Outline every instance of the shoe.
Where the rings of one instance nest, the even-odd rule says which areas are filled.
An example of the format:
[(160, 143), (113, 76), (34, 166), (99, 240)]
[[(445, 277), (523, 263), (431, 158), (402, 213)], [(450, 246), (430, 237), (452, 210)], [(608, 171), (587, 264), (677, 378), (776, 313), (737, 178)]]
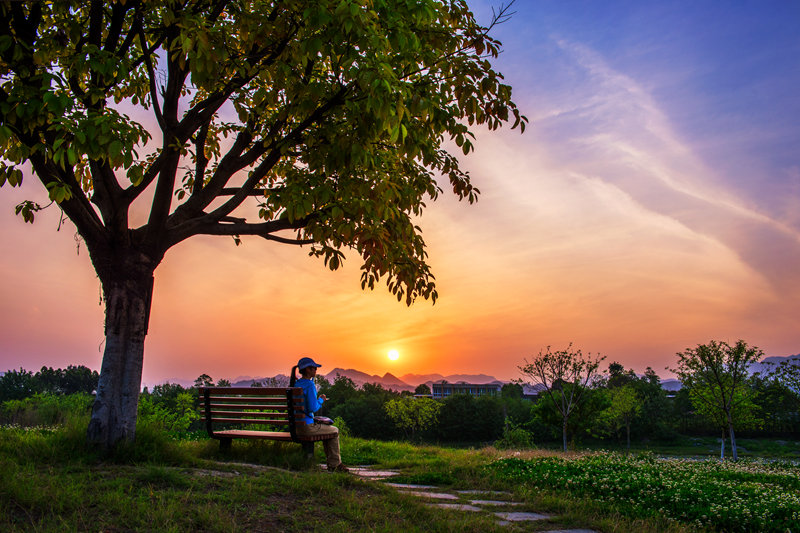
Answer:
[(328, 467), (328, 471), (332, 472), (345, 473), (349, 473), (350, 469), (343, 464), (341, 462), (340, 464), (334, 467)]

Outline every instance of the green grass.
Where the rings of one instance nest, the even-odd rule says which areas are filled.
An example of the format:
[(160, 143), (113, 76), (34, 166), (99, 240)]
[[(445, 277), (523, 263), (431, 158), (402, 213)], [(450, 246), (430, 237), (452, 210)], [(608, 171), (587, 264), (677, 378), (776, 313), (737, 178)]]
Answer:
[[(236, 440), (229, 452), (220, 452), (218, 442), (200, 438), (178, 440), (154, 426), (139, 426), (136, 443), (105, 456), (85, 445), (85, 417), (55, 428), (0, 427), (0, 531), (129, 531), (134, 530), (197, 531), (529, 531), (586, 527), (605, 532), (663, 531), (673, 533), (730, 528), (728, 522), (697, 522), (694, 516), (682, 517), (648, 511), (584, 490), (587, 465), (593, 465), (592, 475), (595, 479), (608, 478), (607, 483), (621, 483), (632, 470), (633, 458), (603, 454), (564, 454), (546, 451), (502, 451), (491, 448), (453, 448), (342, 438), (342, 457), (348, 465), (366, 465), (402, 472), (395, 481), (434, 485), (444, 490), (471, 489), (510, 491), (522, 510), (553, 514), (552, 520), (503, 528), (490, 513), (471, 513), (433, 509), (415, 497), (401, 493), (378, 482), (370, 482), (349, 475), (322, 473), (316, 465), (325, 459), (320, 445), (316, 447), (316, 459), (309, 463), (296, 444)], [(750, 475), (767, 476), (766, 472), (749, 473), (724, 466), (707, 467), (706, 478), (693, 480), (704, 491), (713, 483), (750, 486)], [(798, 486), (786, 481), (782, 469), (759, 481), (779, 485), (784, 492), (797, 496)], [(543, 473), (562, 476), (557, 482), (542, 483)], [(760, 493), (747, 493), (750, 498), (762, 497)], [(538, 465), (534, 476), (528, 465)]]

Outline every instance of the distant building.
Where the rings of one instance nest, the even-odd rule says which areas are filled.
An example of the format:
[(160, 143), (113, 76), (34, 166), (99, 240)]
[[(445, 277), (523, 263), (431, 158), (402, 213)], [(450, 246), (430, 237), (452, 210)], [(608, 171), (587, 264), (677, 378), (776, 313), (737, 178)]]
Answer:
[(445, 398), (452, 395), (459, 394), (465, 394), (478, 397), (483, 396), (498, 396), (501, 390), (502, 384), (498, 383), (478, 384), (473, 384), (462, 382), (457, 383), (437, 382), (432, 382), (432, 396), (434, 399), (441, 398)]

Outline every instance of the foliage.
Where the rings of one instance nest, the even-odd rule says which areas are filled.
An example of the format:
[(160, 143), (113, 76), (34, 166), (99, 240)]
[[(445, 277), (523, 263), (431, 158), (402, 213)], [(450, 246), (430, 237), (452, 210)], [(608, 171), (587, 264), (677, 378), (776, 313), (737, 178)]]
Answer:
[(171, 401), (160, 402), (158, 396), (142, 395), (139, 401), (138, 419), (141, 424), (151, 424), (165, 431), (175, 433), (184, 432), (188, 430), (192, 423), (201, 417), (197, 409), (197, 401), (195, 395), (187, 390), (177, 394)]
[(559, 457), (543, 457), (526, 460), (511, 458), (499, 460), (489, 468), (502, 479), (525, 484), (536, 490), (554, 490), (581, 498), (585, 497), (601, 501), (626, 516), (639, 517), (663, 516), (693, 525), (727, 531), (747, 531), (782, 532), (794, 529), (800, 519), (800, 467), (790, 463), (746, 462), (739, 464), (715, 461), (662, 460), (649, 455), (626, 456), (604, 453), (573, 458)]
[(326, 394), (327, 398), (319, 412), (320, 415), (327, 416), (334, 419), (341, 418), (353, 436), (367, 438), (390, 439), (400, 437), (403, 433), (397, 429), (383, 407), (391, 399), (398, 398), (399, 394), (375, 384), (365, 384), (359, 388), (349, 377), (337, 375), (332, 385), (322, 378), (317, 377), (318, 390), (320, 394)]
[[(272, 234), (281, 230), (300, 230), (299, 242), (315, 242), (311, 251), (334, 270), (342, 263), (342, 247), (353, 247), (364, 260), (363, 285), (372, 288), (383, 276), (397, 298), (437, 297), (419, 233), (411, 218), (421, 212), (423, 194), (435, 198), (440, 190), (433, 173), (446, 175), (456, 195), (474, 202), (477, 192), (455, 158), (441, 148), (450, 139), (465, 155), (473, 150), (473, 125), (484, 125), (493, 130), (511, 118), (521, 130), (527, 122), (511, 100), (511, 89), (488, 61), (499, 54), (500, 47), (462, 1), (387, 1), (364, 4), (349, 1), (193, 3), (154, 0), (149, 2), (109, 2), (91, 6), (82, 1), (3, 6), (2, 72), (2, 183), (20, 184), (22, 163), (31, 162), (35, 174), (78, 229), (93, 253), (102, 233), (128, 232), (126, 210), (148, 185), (157, 183), (152, 216), (147, 226), (132, 233), (133, 242), (153, 239), (161, 255), (171, 245), (197, 234), (238, 236), (253, 235), (289, 242)], [(163, 144), (145, 156), (152, 133), (123, 111), (134, 107), (151, 112)], [(258, 223), (228, 216), (254, 194), (259, 196)], [(19, 209), (29, 222), (41, 206), (29, 203)], [(86, 210), (89, 199), (97, 205), (107, 224)], [(226, 188), (239, 172), (247, 175), (243, 185)], [(226, 198), (224, 205), (206, 210), (216, 198)], [(508, 16), (503, 9), (489, 26)]]
[(74, 420), (86, 420), (90, 412), (92, 397), (83, 391), (66, 395), (59, 395), (51, 393), (38, 393), (26, 398), (15, 400), (8, 400), (0, 404), (0, 423), (17, 425), (25, 427), (46, 427), (67, 424)]
[(787, 360), (781, 361), (772, 374), (773, 377), (788, 388), (798, 394), (800, 394), (800, 356), (796, 356)]
[(22, 369), (16, 370), (10, 370), (0, 377), (0, 402), (13, 399), (23, 399), (36, 393), (69, 394), (81, 392), (91, 394), (97, 387), (99, 377), (98, 373), (82, 365), (68, 365), (66, 369), (48, 367), (44, 366), (36, 373)]
[(430, 388), (427, 384), (423, 383), (422, 383), (415, 388), (414, 394), (417, 395), (431, 395), (432, 393)]
[(503, 431), (503, 435), (500, 440), (495, 441), (494, 446), (499, 449), (525, 449), (534, 447), (534, 436), (530, 431), (518, 426), (507, 420)]
[(337, 417), (333, 419), (333, 424), (339, 431), (340, 437), (351, 437), (351, 432), (347, 423), (342, 417)]
[(34, 379), (34, 373), (21, 368), (18, 370), (10, 370), (0, 377), (0, 401), (22, 399), (33, 395), (39, 387)]
[(438, 415), (442, 407), (442, 403), (430, 398), (416, 398), (408, 396), (390, 400), (384, 404), (384, 409), (397, 427), (406, 433), (412, 441), (422, 431), (434, 426), (438, 420)]
[(434, 435), (439, 439), (446, 442), (467, 442), (474, 443), (479, 442), (492, 443), (502, 435), (504, 420), (501, 401), (498, 397), (488, 396), (476, 397), (464, 394), (455, 394), (442, 400), (442, 408), (439, 413), (439, 423), (435, 430)]
[(209, 387), (213, 387), (214, 385), (213, 379), (207, 374), (204, 373), (197, 377), (194, 383), (194, 388)]
[(677, 354), (679, 359), (677, 369), (673, 370), (680, 378), (683, 384), (689, 391), (693, 404), (705, 414), (729, 432), (733, 459), (738, 458), (734, 429), (734, 424), (738, 416), (740, 420), (743, 418), (739, 411), (750, 414), (749, 410), (742, 408), (751, 402), (750, 390), (747, 386), (750, 379), (748, 367), (764, 355), (758, 348), (748, 346), (746, 342), (739, 340), (733, 347), (726, 342), (718, 342), (713, 340), (707, 343)]
[(626, 436), (627, 448), (630, 448), (630, 430), (633, 420), (642, 409), (642, 404), (641, 399), (636, 390), (630, 383), (613, 388), (607, 390), (608, 406), (601, 415), (602, 418), (613, 430), (618, 431), (624, 428), (626, 431)]
[(583, 355), (580, 349), (573, 353), (571, 344), (564, 350), (552, 352), (549, 346), (530, 361), (526, 361), (525, 365), (518, 367), (533, 383), (543, 386), (546, 394), (551, 401), (551, 405), (557, 410), (561, 417), (562, 439), (563, 450), (567, 451), (567, 429), (569, 418), (578, 407), (590, 382), (595, 375), (600, 363), (606, 357), (598, 357), (592, 358), (591, 354)]

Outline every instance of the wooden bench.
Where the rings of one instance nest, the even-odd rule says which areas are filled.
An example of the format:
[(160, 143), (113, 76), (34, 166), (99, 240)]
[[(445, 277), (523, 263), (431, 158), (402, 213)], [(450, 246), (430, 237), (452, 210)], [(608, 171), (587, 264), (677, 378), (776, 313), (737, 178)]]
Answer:
[[(225, 450), (230, 448), (232, 439), (259, 439), (300, 443), (307, 455), (313, 455), (314, 442), (335, 438), (336, 435), (301, 436), (297, 434), (297, 427), (305, 424), (303, 411), (304, 403), (301, 387), (280, 387), (276, 388), (256, 387), (205, 387), (199, 389), (203, 415), (209, 437), (220, 440), (220, 448)], [(278, 426), (287, 428), (283, 431), (273, 430)]]

